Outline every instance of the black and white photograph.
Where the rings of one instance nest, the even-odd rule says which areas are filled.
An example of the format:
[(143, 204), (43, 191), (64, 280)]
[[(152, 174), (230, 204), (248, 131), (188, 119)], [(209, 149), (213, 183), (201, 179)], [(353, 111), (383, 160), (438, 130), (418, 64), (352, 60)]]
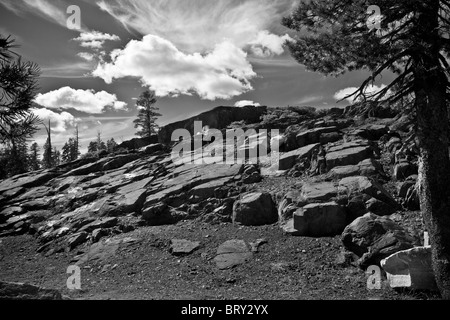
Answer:
[(292, 314), (301, 311), (300, 301), (441, 301), (450, 299), (450, 121), (450, 0), (0, 0), (0, 300), (21, 301), (161, 301), (146, 305), (176, 318), (281, 317), (280, 309)]

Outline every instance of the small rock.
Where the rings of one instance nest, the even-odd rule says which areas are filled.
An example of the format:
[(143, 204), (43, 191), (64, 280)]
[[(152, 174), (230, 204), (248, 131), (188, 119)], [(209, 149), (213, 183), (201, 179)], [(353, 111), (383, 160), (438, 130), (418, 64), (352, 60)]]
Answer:
[(252, 253), (249, 249), (246, 243), (242, 240), (231, 240), (226, 242), (219, 246), (217, 250), (217, 255), (214, 259), (218, 268), (222, 270), (229, 269), (242, 264), (252, 258)]
[(174, 256), (188, 255), (192, 253), (200, 247), (200, 242), (194, 242), (186, 240), (174, 239), (171, 240), (171, 245), (169, 250), (171, 254), (176, 255)]

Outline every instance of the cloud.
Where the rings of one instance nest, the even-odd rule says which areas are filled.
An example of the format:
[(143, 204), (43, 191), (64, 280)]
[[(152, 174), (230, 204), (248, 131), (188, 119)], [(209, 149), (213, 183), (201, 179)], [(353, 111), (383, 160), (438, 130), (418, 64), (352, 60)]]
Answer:
[(69, 110), (73, 109), (79, 111), (92, 114), (100, 114), (108, 107), (109, 107), (115, 110), (122, 110), (126, 108), (127, 104), (124, 102), (118, 100), (116, 95), (108, 93), (104, 91), (96, 92), (93, 90), (76, 90), (69, 87), (62, 87), (62, 88), (42, 94), (38, 94), (35, 100), (35, 102), (49, 109), (59, 109)]
[[(354, 93), (355, 91), (359, 89), (360, 88), (354, 87), (349, 87), (339, 91), (334, 94), (334, 99), (338, 100), (342, 100), (343, 99), (347, 96)], [(365, 92), (366, 96), (368, 94), (373, 94), (378, 92), (387, 87), (383, 84), (379, 85), (381, 86), (374, 85), (370, 85), (366, 88)], [(345, 99), (349, 102), (352, 103), (358, 102), (356, 101), (354, 96)], [(388, 91), (387, 95), (389, 95), (391, 91)], [(357, 99), (360, 100), (361, 98)]]
[(117, 35), (113, 35), (105, 33), (102, 33), (98, 31), (91, 31), (87, 32), (82, 32), (79, 37), (78, 37), (72, 40), (79, 42), (82, 47), (94, 49), (101, 49), (105, 42), (108, 41), (120, 41), (120, 39)]
[(262, 105), (259, 103), (254, 102), (249, 100), (242, 100), (237, 102), (236, 102), (234, 106), (237, 107), (254, 106), (258, 107)]
[(217, 44), (227, 41), (232, 43), (239, 48), (243, 48), (256, 39), (261, 30), (270, 30), (280, 28), (279, 24), (280, 18), (291, 11), (295, 1), (277, 0), (198, 0), (194, 1), (176, 0), (136, 0), (132, 1), (124, 0), (112, 0), (106, 1), (102, 0), (97, 2), (98, 6), (123, 24), (126, 28), (137, 31), (143, 35), (157, 35), (172, 42), (180, 50), (191, 53), (202, 52), (213, 49)]
[(67, 112), (56, 113), (51, 110), (44, 108), (35, 108), (31, 111), (40, 118), (47, 126), (47, 121), (50, 120), (51, 124), (52, 131), (59, 133), (66, 132), (70, 126), (74, 126), (77, 120), (73, 115)]
[(89, 62), (94, 60), (95, 56), (94, 54), (86, 52), (81, 52), (76, 55), (87, 61), (89, 61)]
[(292, 38), (287, 34), (283, 36), (279, 36), (274, 34), (269, 33), (269, 31), (265, 30), (259, 32), (255, 40), (250, 42), (251, 50), (254, 55), (258, 57), (271, 57), (275, 55), (279, 55), (283, 54), (284, 50), (284, 43), (288, 40), (292, 40)]
[(241, 49), (226, 41), (216, 45), (214, 49), (203, 55), (198, 53), (188, 54), (181, 51), (170, 41), (154, 35), (148, 35), (143, 37), (142, 41), (133, 40), (129, 42), (123, 50), (118, 49), (111, 52), (111, 63), (100, 63), (92, 74), (103, 79), (106, 83), (110, 83), (115, 79), (127, 77), (135, 77), (140, 79), (143, 84), (152, 88), (158, 96), (178, 95), (182, 94), (187, 95), (197, 94), (203, 99), (213, 100), (218, 99), (227, 99), (241, 94), (253, 89), (249, 81), (256, 75), (247, 59), (247, 54)]

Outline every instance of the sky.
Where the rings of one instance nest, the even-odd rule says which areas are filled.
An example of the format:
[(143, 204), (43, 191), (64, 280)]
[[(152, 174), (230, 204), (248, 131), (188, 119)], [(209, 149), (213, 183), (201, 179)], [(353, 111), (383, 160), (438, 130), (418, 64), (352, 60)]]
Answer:
[[(368, 75), (362, 71), (349, 73), (337, 78), (327, 78), (320, 74), (309, 72), (292, 58), (284, 44), (286, 40), (295, 38), (295, 33), (281, 25), (281, 19), (292, 11), (299, 0), (66, 0), (0, 0), (0, 34), (12, 36), (20, 47), (14, 50), (26, 60), (36, 62), (42, 69), (34, 112), (42, 119), (52, 121), (52, 142), (59, 150), (73, 134), (75, 126), (79, 127), (81, 147), (84, 153), (90, 141), (94, 141), (99, 131), (104, 141), (114, 138), (118, 143), (136, 137), (133, 122), (137, 114), (136, 100), (146, 88), (154, 90), (158, 98), (157, 106), (162, 115), (157, 122), (161, 126), (193, 116), (218, 106), (241, 106), (250, 104), (268, 106), (311, 106), (322, 108), (347, 106), (350, 101), (336, 102), (356, 88)], [(46, 142), (44, 127), (32, 138), (41, 146)], [(380, 81), (374, 89), (384, 86)]]

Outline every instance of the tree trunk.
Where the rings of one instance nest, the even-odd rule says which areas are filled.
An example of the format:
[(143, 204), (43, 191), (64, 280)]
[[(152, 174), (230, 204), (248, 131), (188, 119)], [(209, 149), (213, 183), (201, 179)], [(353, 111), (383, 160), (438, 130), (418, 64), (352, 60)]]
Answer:
[(413, 58), (415, 100), (417, 116), (417, 133), (420, 149), (419, 172), (419, 192), (421, 209), (426, 227), (429, 232), (432, 251), (432, 264), (437, 283), (443, 299), (450, 299), (450, 172), (449, 143), (448, 136), (449, 132), (447, 102), (447, 86), (448, 80), (440, 65), (439, 56), (441, 42), (439, 32), (439, 0), (432, 0), (421, 3), (420, 11), (417, 17), (416, 34), (418, 38), (415, 42)]
[(450, 299), (450, 169), (450, 165), (448, 145), (448, 117), (446, 97), (446, 78), (436, 72), (430, 72), (428, 68), (425, 73), (416, 73), (416, 106), (418, 125), (417, 130), (420, 150), (419, 171), (419, 189), (421, 209), (425, 223), (430, 235), (430, 243), (432, 247), (432, 262), (437, 284), (444, 299)]

